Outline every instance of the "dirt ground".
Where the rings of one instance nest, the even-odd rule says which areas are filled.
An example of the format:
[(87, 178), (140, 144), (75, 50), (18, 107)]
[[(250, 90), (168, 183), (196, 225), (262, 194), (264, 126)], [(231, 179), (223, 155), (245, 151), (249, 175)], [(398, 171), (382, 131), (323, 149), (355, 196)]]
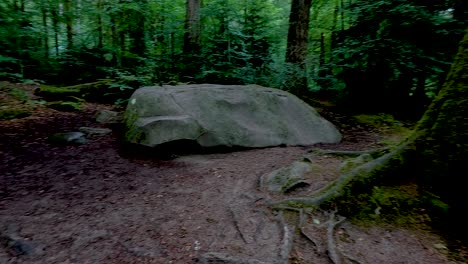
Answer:
[[(366, 128), (340, 126), (345, 137), (341, 144), (300, 147), (267, 148), (223, 153), (185, 155), (169, 160), (164, 160), (125, 153), (120, 146), (117, 132), (106, 136), (91, 138), (85, 145), (59, 145), (48, 142), (47, 137), (53, 133), (76, 131), (80, 127), (104, 127), (94, 121), (97, 110), (113, 108), (105, 105), (86, 104), (82, 112), (66, 113), (39, 107), (31, 117), (0, 122), (0, 263), (209, 263), (372, 263), (455, 263), (449, 259), (445, 242), (440, 237), (418, 228), (411, 230), (388, 226), (359, 226), (345, 220), (330, 231), (330, 216), (329, 212), (303, 213), (299, 214), (271, 209), (269, 204), (274, 198), (258, 189), (259, 177), (307, 156), (310, 150), (316, 147), (347, 150), (363, 150), (379, 146), (380, 135)], [(340, 160), (326, 156), (312, 160), (324, 169), (310, 177), (313, 182), (309, 188), (317, 189), (336, 178)], [(332, 237), (339, 259), (330, 258), (330, 237)], [(329, 117), (338, 122), (339, 118), (328, 112)]]

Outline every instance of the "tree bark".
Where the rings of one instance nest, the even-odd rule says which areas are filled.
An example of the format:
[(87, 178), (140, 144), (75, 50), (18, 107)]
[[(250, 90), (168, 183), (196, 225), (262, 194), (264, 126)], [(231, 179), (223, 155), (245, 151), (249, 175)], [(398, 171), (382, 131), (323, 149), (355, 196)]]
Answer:
[(308, 46), (310, 11), (312, 0), (293, 0), (291, 4), (291, 8), (289, 20), (289, 27), (287, 40), (286, 57), (286, 62), (290, 63), (296, 67), (295, 71), (297, 71), (295, 77), (294, 86), (295, 88), (290, 90), (297, 95), (301, 96), (306, 94), (308, 90), (307, 86), (306, 67), (306, 62)]
[(44, 55), (47, 60), (49, 57), (49, 47), (48, 28), (47, 19), (48, 19), (47, 15), (47, 11), (46, 4), (44, 0), (41, 0), (41, 11), (42, 15), (43, 33)]
[(103, 48), (103, 28), (102, 13), (104, 12), (103, 7), (103, 0), (97, 0), (97, 8), (98, 12), (97, 19), (98, 29), (97, 27), (98, 35), (98, 48), (101, 49)]
[(58, 4), (56, 0), (52, 0), (52, 1), (49, 0), (50, 13), (52, 21), (52, 24), (54, 32), (54, 40), (55, 56), (58, 57), (59, 55), (59, 25), (58, 8)]
[(73, 40), (73, 23), (72, 4), (72, 0), (64, 0), (63, 4), (65, 21), (66, 26), (67, 44), (67, 48), (68, 50), (72, 49), (74, 45)]
[(292, 198), (276, 203), (275, 206), (281, 208), (285, 206), (320, 206), (327, 203), (333, 202), (340, 205), (347, 204), (361, 193), (370, 193), (375, 185), (390, 181), (415, 180), (420, 185), (420, 190), (434, 195), (449, 205), (448, 214), (451, 220), (451, 224), (463, 231), (468, 232), (468, 228), (464, 223), (464, 215), (468, 209), (468, 203), (466, 197), (466, 190), (468, 183), (466, 160), (468, 152), (468, 93), (468, 30), (460, 45), (458, 54), (453, 64), (444, 86), (423, 116), (412, 135), (393, 150), (370, 162), (364, 164), (343, 175), (337, 180), (321, 191), (309, 197)]
[(307, 54), (308, 42), (309, 25), (310, 9), (312, 0), (293, 0), (291, 5), (291, 9), (289, 21), (289, 28), (287, 41), (286, 62), (293, 63), (305, 68), (305, 62)]
[(201, 25), (200, 24), (200, 16), (201, 0), (186, 0), (186, 12), (185, 25), (184, 42), (183, 51), (185, 55), (193, 54), (197, 54), (199, 52), (200, 44)]
[(139, 0), (134, 2), (138, 3), (140, 9), (139, 11), (133, 10), (128, 10), (127, 12), (129, 17), (134, 21), (129, 28), (128, 33), (131, 40), (131, 45), (129, 49), (131, 53), (136, 54), (139, 56), (144, 56), (146, 49), (145, 36), (146, 30), (144, 9), (148, 8), (148, 4), (146, 0)]

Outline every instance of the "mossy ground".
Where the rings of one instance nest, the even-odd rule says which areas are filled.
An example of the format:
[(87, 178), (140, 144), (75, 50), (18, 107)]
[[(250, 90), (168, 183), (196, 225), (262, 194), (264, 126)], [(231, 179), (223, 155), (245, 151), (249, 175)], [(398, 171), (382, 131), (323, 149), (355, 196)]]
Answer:
[(74, 102), (70, 102), (64, 101), (66, 102), (60, 101), (56, 102), (52, 102), (47, 104), (46, 106), (53, 109), (58, 110), (56, 111), (72, 112), (81, 110), (81, 105), (78, 103)]
[(9, 120), (19, 118), (23, 118), (31, 115), (32, 114), (28, 111), (23, 110), (19, 109), (2, 109), (4, 110), (0, 110), (0, 120)]
[(392, 115), (383, 113), (373, 115), (365, 114), (357, 115), (353, 116), (354, 120), (359, 124), (370, 127), (379, 131), (379, 133), (383, 134), (384, 136), (380, 143), (385, 146), (394, 146), (398, 144), (403, 140), (411, 135), (414, 124), (408, 123), (403, 122), (395, 119)]

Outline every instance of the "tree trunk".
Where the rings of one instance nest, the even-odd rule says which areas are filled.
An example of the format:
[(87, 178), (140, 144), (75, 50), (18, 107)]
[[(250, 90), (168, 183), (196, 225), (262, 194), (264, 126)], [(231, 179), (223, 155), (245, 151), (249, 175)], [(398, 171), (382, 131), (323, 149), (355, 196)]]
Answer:
[(297, 81), (295, 85), (293, 85), (297, 88), (291, 91), (299, 95), (305, 95), (308, 90), (307, 86), (306, 67), (306, 61), (308, 46), (309, 25), (310, 11), (312, 0), (293, 0), (291, 4), (291, 8), (289, 20), (289, 26), (287, 42), (286, 57), (286, 62), (295, 65), (298, 71)]
[(49, 1), (50, 13), (52, 21), (52, 24), (54, 32), (54, 42), (55, 54), (57, 58), (59, 55), (59, 25), (58, 8), (58, 4), (55, 0), (51, 1)]
[(199, 52), (200, 44), (200, 36), (201, 32), (200, 21), (200, 16), (201, 0), (186, 0), (186, 16), (185, 23), (184, 44), (183, 51), (185, 55), (196, 54)]
[(415, 146), (420, 150), (422, 159), (417, 163), (421, 169), (423, 178), (425, 184), (450, 202), (454, 208), (459, 208), (468, 209), (468, 205), (464, 196), (468, 182), (465, 164), (468, 151), (468, 104), (468, 30), (464, 38), (461, 43), (458, 54), (446, 80), (445, 84), (437, 97), (426, 112), (419, 123), (416, 133)]
[(98, 12), (97, 19), (98, 29), (97, 27), (98, 35), (98, 48), (101, 49), (103, 48), (103, 30), (102, 13), (104, 12), (103, 7), (103, 0), (98, 0), (97, 3), (97, 8)]
[(128, 32), (129, 36), (131, 40), (131, 44), (129, 50), (131, 53), (136, 54), (141, 57), (144, 56), (146, 50), (145, 35), (146, 30), (145, 23), (145, 17), (144, 10), (148, 8), (147, 0), (139, 0), (134, 2), (138, 3), (140, 10), (127, 10), (127, 16), (130, 17), (133, 21), (130, 26)]
[(313, 196), (288, 199), (275, 204), (277, 207), (288, 206), (320, 206), (326, 203), (334, 202), (339, 205), (349, 205), (360, 193), (370, 193), (375, 185), (390, 181), (407, 180), (416, 180), (422, 191), (432, 194), (449, 205), (448, 214), (451, 218), (451, 223), (462, 231), (468, 232), (468, 228), (464, 222), (465, 217), (459, 217), (468, 211), (468, 203), (466, 197), (466, 189), (468, 185), (468, 177), (466, 177), (466, 158), (468, 154), (468, 99), (468, 30), (461, 44), (457, 57), (453, 64), (444, 86), (423, 116), (412, 135), (393, 150), (370, 162), (364, 164), (343, 175), (329, 186)]
[(344, 4), (344, 0), (341, 0), (340, 11), (341, 9), (341, 31), (344, 31), (345, 30), (345, 26), (344, 24), (345, 18), (344, 11), (345, 9)]
[(42, 22), (43, 26), (43, 33), (44, 55), (47, 60), (49, 57), (49, 46), (48, 29), (47, 18), (48, 20), (47, 13), (46, 3), (42, 0), (41, 3)]
[(71, 4), (72, 0), (64, 0), (63, 4), (65, 21), (66, 25), (67, 43), (67, 48), (68, 50), (72, 49), (74, 45), (73, 40), (73, 21), (72, 6)]

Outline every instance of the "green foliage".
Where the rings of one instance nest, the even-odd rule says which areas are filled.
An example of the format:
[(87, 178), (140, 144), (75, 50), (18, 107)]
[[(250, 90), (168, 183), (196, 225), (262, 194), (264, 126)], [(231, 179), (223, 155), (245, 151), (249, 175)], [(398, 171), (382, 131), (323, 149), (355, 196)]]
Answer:
[(63, 2), (55, 0), (48, 1), (34, 0), (25, 2), (24, 10), (10, 1), (0, 3), (0, 79), (9, 81), (42, 80), (61, 87), (90, 82), (105, 78), (114, 80), (102, 94), (123, 104), (133, 89), (146, 85), (185, 82), (203, 82), (229, 84), (243, 84), (254, 83), (295, 92), (305, 78), (312, 79), (309, 89), (327, 91), (338, 102), (348, 107), (377, 108), (376, 111), (407, 112), (422, 111), (438, 90), (459, 38), (459, 31), (467, 22), (452, 17), (451, 2), (430, 0), (427, 4), (417, 0), (365, 1), (313, 1), (309, 41), (308, 72), (284, 62), (290, 1), (268, 0), (205, 0), (201, 10), (200, 50), (186, 55), (183, 50), (184, 40), (185, 1), (151, 0), (81, 0), (80, 4), (65, 6)]
[(114, 71), (113, 74), (114, 78), (112, 80), (109, 84), (108, 88), (104, 96), (112, 98), (112, 101), (117, 104), (122, 104), (127, 103), (128, 99), (135, 89), (145, 86), (154, 85), (155, 76), (142, 74), (140, 75), (135, 75), (129, 72), (121, 71)]
[[(428, 3), (415, 0), (369, 1), (358, 0), (341, 7), (331, 1), (328, 5), (316, 3), (317, 12), (328, 12), (328, 16), (335, 19), (319, 20), (324, 14), (315, 15), (318, 20), (311, 23), (316, 27), (312, 35), (316, 43), (313, 51), (314, 57), (319, 64), (315, 64), (313, 70), (315, 85), (330, 91), (337, 90), (341, 104), (346, 104), (346, 107), (361, 110), (389, 111), (401, 114), (417, 112), (416, 116), (422, 114), (430, 99), (426, 94), (433, 95), (439, 90), (452, 59), (464, 28), (459, 22), (452, 18), (451, 6), (442, 1), (429, 1)], [(320, 47), (320, 34), (324, 34), (325, 39), (324, 48)]]

